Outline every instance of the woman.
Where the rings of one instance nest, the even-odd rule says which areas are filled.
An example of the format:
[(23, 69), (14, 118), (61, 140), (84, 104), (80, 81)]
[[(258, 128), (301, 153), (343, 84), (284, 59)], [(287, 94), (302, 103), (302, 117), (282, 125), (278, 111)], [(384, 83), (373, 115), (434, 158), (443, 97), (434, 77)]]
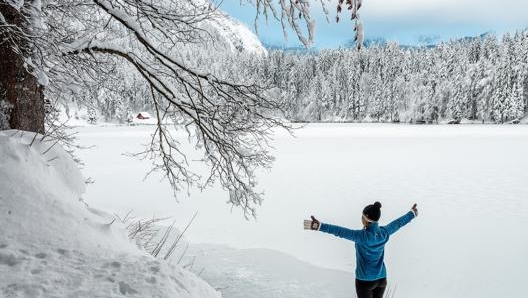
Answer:
[(386, 275), (386, 270), (384, 262), (384, 247), (390, 236), (412, 220), (418, 215), (417, 204), (414, 204), (409, 212), (385, 226), (379, 226), (378, 223), (381, 213), (381, 203), (377, 202), (365, 207), (362, 214), (363, 230), (353, 230), (342, 227), (319, 222), (316, 218), (312, 216), (312, 220), (305, 220), (305, 229), (317, 230), (350, 240), (355, 242), (356, 252), (356, 290), (358, 298), (382, 298), (387, 284)]

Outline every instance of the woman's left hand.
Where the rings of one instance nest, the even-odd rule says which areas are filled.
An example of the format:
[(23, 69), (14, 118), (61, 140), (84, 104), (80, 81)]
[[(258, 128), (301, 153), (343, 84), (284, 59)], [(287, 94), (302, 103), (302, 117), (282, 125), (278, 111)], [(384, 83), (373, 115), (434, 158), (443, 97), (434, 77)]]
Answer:
[(416, 218), (418, 216), (418, 212), (417, 205), (416, 202), (412, 207), (411, 209), (414, 213)]

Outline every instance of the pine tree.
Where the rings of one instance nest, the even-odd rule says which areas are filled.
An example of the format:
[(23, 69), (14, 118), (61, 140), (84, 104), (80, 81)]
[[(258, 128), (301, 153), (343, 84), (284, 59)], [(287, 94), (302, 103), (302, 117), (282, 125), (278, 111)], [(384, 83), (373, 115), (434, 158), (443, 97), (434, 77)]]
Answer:
[(90, 124), (94, 124), (97, 123), (97, 116), (96, 112), (94, 108), (88, 108), (88, 112), (87, 117), (88, 117), (87, 119)]

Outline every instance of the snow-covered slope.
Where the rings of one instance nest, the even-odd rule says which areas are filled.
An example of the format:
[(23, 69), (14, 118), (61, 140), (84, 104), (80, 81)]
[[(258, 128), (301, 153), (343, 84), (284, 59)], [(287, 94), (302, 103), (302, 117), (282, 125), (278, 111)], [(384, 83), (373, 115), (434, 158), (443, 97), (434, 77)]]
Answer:
[(208, 21), (221, 38), (226, 41), (229, 46), (234, 50), (240, 52), (245, 52), (259, 54), (265, 54), (267, 51), (258, 38), (246, 25), (224, 13), (219, 11), (214, 14), (215, 17), (209, 20)]
[[(267, 50), (262, 44), (257, 36), (244, 24), (221, 10), (217, 3), (210, 0), (192, 0), (186, 3), (191, 14), (193, 14), (197, 8), (206, 11), (208, 15), (195, 24), (199, 28), (207, 32), (202, 38), (206, 43), (200, 43), (198, 48), (190, 44), (190, 46), (194, 51), (203, 52), (209, 55), (217, 55), (212, 53), (218, 51), (225, 52), (226, 49), (236, 53), (266, 54)], [(212, 40), (212, 48), (209, 47)]]
[[(0, 297), (91, 297), (161, 297), (216, 298), (222, 297), (206, 283), (187, 270), (152, 257), (140, 250), (128, 240), (124, 227), (109, 214), (88, 207), (79, 200), (84, 190), (84, 181), (77, 166), (68, 154), (51, 140), (42, 140), (40, 135), (33, 140), (34, 134), (12, 130), (0, 132)], [(113, 194), (108, 194), (109, 200)]]

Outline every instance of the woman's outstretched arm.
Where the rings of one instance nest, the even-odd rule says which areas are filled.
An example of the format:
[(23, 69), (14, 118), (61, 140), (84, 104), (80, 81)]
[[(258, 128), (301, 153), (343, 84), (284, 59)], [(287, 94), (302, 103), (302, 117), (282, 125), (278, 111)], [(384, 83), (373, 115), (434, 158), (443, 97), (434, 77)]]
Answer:
[(324, 223), (320, 223), (316, 218), (312, 216), (312, 221), (305, 221), (305, 228), (309, 227), (309, 229), (314, 230), (319, 230), (319, 231), (335, 235), (335, 236), (356, 242), (362, 242), (364, 235), (364, 230), (354, 230), (334, 225)]
[(410, 211), (406, 213), (406, 214), (395, 220), (390, 223), (384, 227), (389, 234), (389, 235), (393, 234), (399, 230), (399, 229), (407, 224), (418, 215), (417, 204), (414, 204)]

